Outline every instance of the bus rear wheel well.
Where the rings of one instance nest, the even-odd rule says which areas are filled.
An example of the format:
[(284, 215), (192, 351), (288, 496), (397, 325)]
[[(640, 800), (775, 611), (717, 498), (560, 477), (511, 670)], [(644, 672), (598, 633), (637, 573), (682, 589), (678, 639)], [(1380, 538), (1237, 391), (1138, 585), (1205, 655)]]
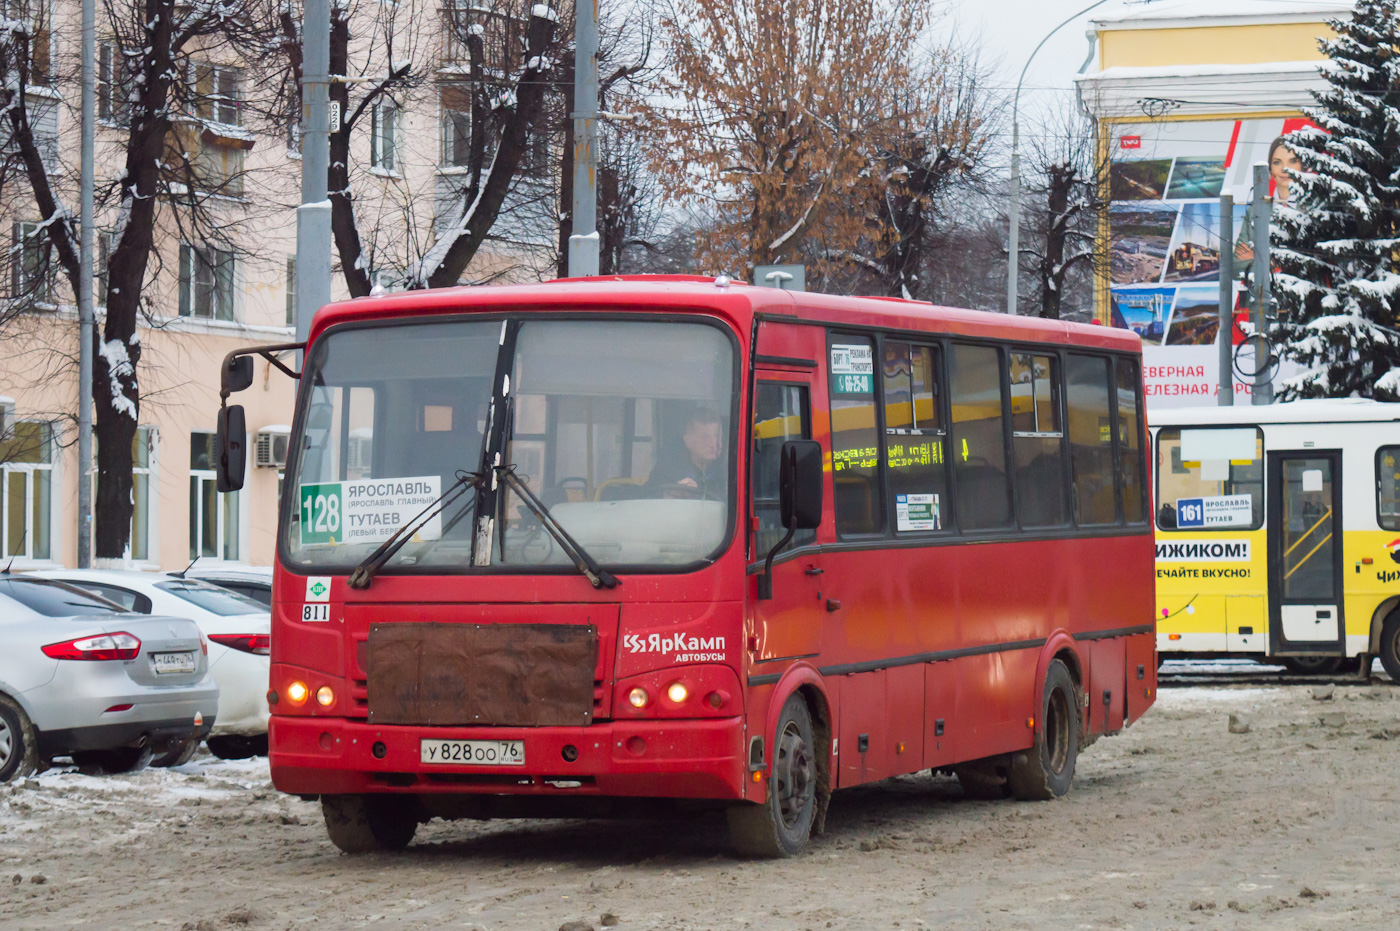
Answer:
[(803, 685), (797, 689), (807, 706), (812, 720), (818, 771), (816, 790), (816, 808), (813, 825), (815, 834), (824, 834), (825, 818), (832, 792), (831, 751), (833, 735), (832, 716), (825, 698), (818, 689), (810, 685)]
[[(1085, 698), (1084, 676), (1079, 656), (1072, 650), (1068, 648), (1062, 648), (1053, 656), (1051, 660), (1060, 660), (1066, 667), (1072, 680), (1075, 693), (1075, 700), (1078, 710), (1081, 715), (1088, 709)], [(1093, 739), (1088, 733), (1089, 729), (1086, 725), (1079, 728), (1079, 750), (1085, 749)]]
[(1374, 656), (1379, 653), (1381, 633), (1385, 623), (1393, 614), (1400, 613), (1400, 596), (1396, 596), (1387, 599), (1379, 605), (1373, 614), (1370, 626), (1367, 652)]

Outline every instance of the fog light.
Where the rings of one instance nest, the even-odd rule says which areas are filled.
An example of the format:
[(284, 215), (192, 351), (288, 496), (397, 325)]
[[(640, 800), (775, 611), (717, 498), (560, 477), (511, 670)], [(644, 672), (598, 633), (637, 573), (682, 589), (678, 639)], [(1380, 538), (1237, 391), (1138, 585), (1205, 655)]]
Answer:
[(579, 754), (577, 747), (573, 745), (565, 745), (561, 751), (561, 757), (566, 762), (572, 763), (577, 761)]
[(723, 704), (724, 698), (718, 691), (709, 693), (706, 700), (709, 705), (714, 708), (718, 708)]
[(675, 682), (668, 687), (667, 696), (673, 703), (680, 704), (684, 702), (688, 696), (688, 690), (681, 682)]
[(628, 702), (635, 708), (640, 709), (645, 707), (649, 701), (649, 697), (646, 691), (640, 687), (635, 687), (628, 693)]
[(334, 703), (335, 699), (333, 690), (328, 686), (323, 685), (316, 691), (316, 701), (323, 707), (329, 707)]
[(309, 695), (309, 690), (305, 683), (298, 681), (294, 681), (287, 686), (285, 694), (287, 699), (291, 704), (299, 706), (305, 703)]
[(382, 741), (376, 741), (371, 748), (372, 755), (377, 759), (383, 760), (387, 755), (387, 747)]

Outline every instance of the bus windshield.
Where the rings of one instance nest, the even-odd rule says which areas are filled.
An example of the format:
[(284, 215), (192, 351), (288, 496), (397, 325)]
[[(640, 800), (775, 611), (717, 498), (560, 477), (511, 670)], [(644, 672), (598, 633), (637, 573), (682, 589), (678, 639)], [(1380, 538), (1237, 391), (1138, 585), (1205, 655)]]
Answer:
[[(295, 494), (283, 524), (283, 554), (291, 566), (313, 571), (348, 571), (450, 489), (454, 482), (493, 463), (512, 469), (574, 540), (603, 565), (637, 570), (678, 568), (711, 560), (728, 536), (734, 492), (735, 343), (723, 328), (702, 322), (599, 319), (502, 321), (498, 319), (378, 324), (331, 331), (315, 343), (306, 364), (301, 416), (287, 475)], [(429, 520), (385, 564), (383, 572), (456, 570), (486, 566), (572, 570), (572, 562), (531, 509), (501, 485), (491, 535), (476, 533), (479, 494), (472, 489)], [(491, 412), (507, 418), (499, 449), (487, 450)], [(503, 364), (508, 388), (493, 408), (492, 387)]]

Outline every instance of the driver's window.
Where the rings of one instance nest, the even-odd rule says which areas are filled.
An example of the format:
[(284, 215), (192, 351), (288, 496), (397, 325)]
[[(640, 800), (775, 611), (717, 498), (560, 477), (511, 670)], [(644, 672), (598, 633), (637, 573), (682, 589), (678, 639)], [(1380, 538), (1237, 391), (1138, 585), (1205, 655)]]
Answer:
[[(787, 533), (780, 520), (779, 479), (780, 450), (785, 441), (793, 439), (811, 439), (808, 386), (760, 381), (757, 387), (754, 421), (753, 475), (752, 479), (754, 514), (759, 519), (756, 540), (756, 557), (761, 559)], [(815, 541), (815, 531), (808, 529), (796, 531), (790, 546), (798, 546)]]

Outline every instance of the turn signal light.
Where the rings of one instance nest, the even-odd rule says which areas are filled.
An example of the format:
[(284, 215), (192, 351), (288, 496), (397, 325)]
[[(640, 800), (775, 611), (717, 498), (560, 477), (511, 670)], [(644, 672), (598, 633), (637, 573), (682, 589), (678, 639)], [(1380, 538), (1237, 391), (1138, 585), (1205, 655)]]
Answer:
[(316, 692), (316, 699), (319, 705), (323, 707), (329, 707), (334, 703), (335, 699), (334, 693), (331, 687), (322, 685)]
[(667, 696), (673, 703), (680, 704), (684, 702), (688, 696), (688, 691), (685, 685), (680, 682), (674, 682), (667, 688)]
[(646, 691), (640, 687), (635, 687), (628, 693), (628, 702), (635, 708), (640, 709), (646, 707), (649, 701), (649, 697)]
[(1174, 641), (1178, 641), (1182, 638), (1180, 634), (1169, 634), (1169, 640)]
[(300, 681), (294, 681), (287, 686), (285, 692), (286, 698), (289, 703), (298, 706), (303, 705), (307, 700), (309, 696), (309, 690), (306, 684)]
[(136, 658), (140, 651), (141, 641), (135, 636), (125, 632), (119, 632), (72, 640), (43, 646), (41, 650), (48, 657), (61, 660), (105, 661), (106, 660), (130, 660)]

